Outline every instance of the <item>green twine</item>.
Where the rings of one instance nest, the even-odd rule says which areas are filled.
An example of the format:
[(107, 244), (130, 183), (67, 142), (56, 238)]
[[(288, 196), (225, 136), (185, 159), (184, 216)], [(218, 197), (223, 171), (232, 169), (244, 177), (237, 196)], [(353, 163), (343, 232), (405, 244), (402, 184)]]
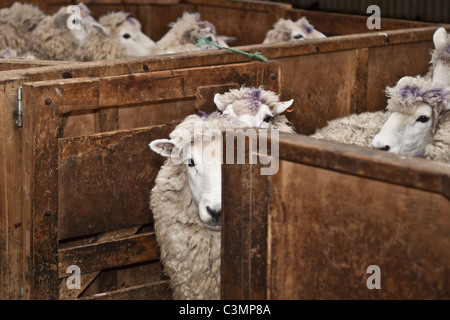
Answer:
[(227, 47), (223, 47), (216, 44), (208, 40), (203, 36), (201, 37), (203, 38), (198, 40), (196, 45), (198, 46), (205, 45), (210, 45), (215, 47), (219, 49), (223, 49), (248, 56), (252, 58), (253, 59), (258, 59), (262, 61), (266, 62), (269, 60), (263, 56), (258, 52), (256, 52), (252, 54), (246, 52), (231, 48)]

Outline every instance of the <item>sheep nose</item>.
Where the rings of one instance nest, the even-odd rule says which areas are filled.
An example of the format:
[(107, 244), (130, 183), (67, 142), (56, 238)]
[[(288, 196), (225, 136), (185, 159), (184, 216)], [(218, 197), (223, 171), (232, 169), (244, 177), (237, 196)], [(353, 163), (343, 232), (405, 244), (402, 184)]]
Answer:
[(216, 210), (212, 209), (208, 206), (206, 208), (208, 213), (209, 213), (215, 223), (219, 224), (220, 222), (221, 211), (220, 210)]
[(389, 145), (385, 145), (385, 146), (377, 148), (379, 150), (385, 151), (389, 151), (390, 150), (390, 146)]
[(304, 37), (300, 34), (296, 34), (298, 35), (294, 35), (293, 38), (297, 40), (301, 39)]

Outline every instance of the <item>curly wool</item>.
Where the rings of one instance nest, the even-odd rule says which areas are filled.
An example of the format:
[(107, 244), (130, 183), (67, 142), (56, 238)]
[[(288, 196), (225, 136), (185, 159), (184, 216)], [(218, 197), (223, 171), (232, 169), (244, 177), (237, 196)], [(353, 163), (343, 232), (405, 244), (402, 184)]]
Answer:
[(79, 45), (76, 50), (72, 58), (77, 61), (86, 61), (107, 60), (123, 58), (127, 57), (126, 51), (122, 45), (113, 39), (107, 36), (100, 33), (90, 33)]
[(387, 105), (387, 109), (392, 112), (400, 112), (406, 114), (414, 114), (419, 102), (426, 103), (432, 107), (434, 111), (440, 114), (443, 110), (444, 106), (442, 102), (449, 96), (449, 92), (437, 84), (418, 76), (419, 77), (404, 77), (399, 81), (395, 87), (387, 87), (386, 94), (389, 99)]
[(426, 147), (424, 157), (430, 160), (437, 161), (445, 163), (450, 164), (450, 111), (447, 111), (442, 117), (439, 122), (439, 124), (431, 143)]
[[(199, 218), (199, 209), (192, 196), (188, 182), (188, 178), (185, 163), (177, 164), (169, 158), (159, 171), (150, 195), (150, 207), (153, 213), (156, 234), (161, 253), (161, 260), (163, 264), (165, 273), (169, 276), (174, 299), (220, 299), (220, 272), (221, 232), (207, 228)], [(234, 119), (216, 113), (207, 117), (202, 117), (195, 115), (189, 116), (172, 131), (170, 138), (180, 150), (186, 142), (202, 138), (202, 134), (210, 130), (218, 130), (223, 131), (229, 128), (243, 127), (241, 123)], [(197, 130), (200, 123), (202, 130)], [(188, 140), (186, 135), (190, 135)]]
[(316, 131), (311, 137), (316, 139), (320, 139), (342, 143), (355, 145), (365, 147), (371, 147), (371, 143), (376, 134), (380, 131), (382, 127), (388, 118), (389, 113), (384, 111), (377, 111), (375, 112), (364, 112), (360, 114), (352, 114), (348, 116), (335, 119), (328, 122), (326, 126)]
[(0, 11), (0, 48), (4, 49), (8, 48), (15, 51), (18, 56), (27, 54), (29, 48), (28, 44), (31, 39), (31, 33), (41, 21), (45, 18), (45, 14), (36, 5), (26, 4), (15, 2), (11, 7), (2, 9)]

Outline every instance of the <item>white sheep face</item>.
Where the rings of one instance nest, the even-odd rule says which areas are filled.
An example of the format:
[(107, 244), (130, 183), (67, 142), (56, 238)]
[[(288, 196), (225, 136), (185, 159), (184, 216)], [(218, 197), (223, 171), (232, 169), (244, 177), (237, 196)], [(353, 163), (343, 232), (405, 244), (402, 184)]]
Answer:
[(216, 94), (214, 98), (214, 102), (219, 110), (223, 112), (221, 113), (238, 119), (244, 123), (249, 127), (258, 128), (269, 128), (272, 118), (279, 114), (283, 112), (292, 105), (293, 99), (286, 101), (280, 101), (276, 106), (274, 112), (271, 112), (269, 107), (267, 105), (263, 104), (260, 105), (256, 113), (252, 112), (246, 113), (238, 113), (235, 109), (235, 105), (231, 104), (226, 105), (222, 103), (221, 98), (221, 94)]
[(141, 31), (141, 27), (139, 23), (136, 19), (132, 18), (127, 18), (125, 22), (120, 25), (116, 33), (120, 43), (125, 49), (128, 57), (138, 57), (150, 55), (150, 51), (155, 44), (155, 42), (148, 37)]
[(222, 135), (219, 130), (211, 139), (203, 139), (208, 141), (197, 141), (194, 143), (189, 143), (179, 150), (173, 140), (165, 139), (161, 139), (155, 140), (150, 143), (150, 148), (154, 151), (166, 157), (171, 157), (171, 160), (181, 162), (185, 165), (189, 184), (192, 196), (199, 209), (199, 218), (207, 228), (214, 230), (220, 230), (221, 216), (221, 185), (222, 141)]
[(410, 114), (405, 114), (398, 112), (392, 112), (392, 113), (378, 134), (374, 138), (372, 142), (372, 147), (376, 149), (407, 155), (416, 156), (423, 156), (427, 145), (432, 139), (433, 122), (438, 120), (433, 118), (433, 109), (428, 105), (424, 103), (416, 108), (414, 113)]

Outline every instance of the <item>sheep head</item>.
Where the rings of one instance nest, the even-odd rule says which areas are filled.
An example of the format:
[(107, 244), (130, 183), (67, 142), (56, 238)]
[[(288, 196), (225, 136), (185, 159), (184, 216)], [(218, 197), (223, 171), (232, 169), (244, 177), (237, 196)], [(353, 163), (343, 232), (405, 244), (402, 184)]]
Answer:
[(306, 17), (303, 17), (295, 22), (290, 19), (279, 19), (274, 25), (272, 29), (267, 32), (266, 37), (263, 43), (272, 43), (292, 41), (299, 41), (307, 39), (323, 38), (327, 37), (324, 34), (316, 30), (309, 22)]
[(388, 87), (386, 93), (389, 98), (387, 108), (392, 113), (380, 131), (374, 138), (372, 142), (372, 147), (376, 149), (407, 155), (424, 157), (426, 147), (431, 141), (436, 131), (438, 124), (445, 112), (449, 111), (450, 95), (450, 87), (444, 87), (419, 77), (404, 77), (398, 81), (396, 86), (392, 88)]
[(433, 36), (433, 40), (435, 48), (433, 52), (431, 61), (433, 69), (432, 81), (438, 83), (449, 86), (450, 84), (450, 36), (447, 32), (445, 28), (441, 27), (436, 30)]
[(269, 128), (272, 119), (283, 112), (292, 105), (293, 99), (285, 102), (279, 100), (279, 97), (276, 93), (259, 88), (247, 88), (243, 87), (240, 89), (233, 89), (223, 94), (216, 94), (214, 97), (214, 102), (219, 110), (225, 115), (234, 117), (247, 124), (248, 127), (263, 128)]
[(138, 57), (150, 55), (151, 48), (155, 45), (155, 42), (145, 35), (141, 30), (141, 25), (139, 21), (129, 16), (129, 14), (124, 12), (114, 12), (99, 18), (100, 26), (97, 30), (105, 36), (117, 42), (122, 46), (127, 57)]
[(170, 162), (174, 165), (182, 167), (182, 171), (187, 177), (192, 198), (198, 207), (198, 216), (194, 217), (186, 217), (190, 223), (202, 224), (206, 227), (213, 230), (220, 230), (221, 198), (221, 175), (222, 153), (222, 132), (228, 128), (244, 127), (244, 125), (235, 119), (220, 115), (218, 112), (209, 116), (202, 117), (195, 115), (189, 116), (170, 133), (170, 139), (159, 139), (152, 141), (149, 145), (153, 151), (163, 156), (168, 157)]
[[(171, 31), (175, 37), (173, 38), (179, 39), (180, 43), (185, 44), (183, 43), (197, 44), (198, 40), (205, 38), (211, 42), (223, 47), (228, 47), (227, 42), (231, 42), (235, 39), (231, 37), (221, 36), (217, 35), (216, 29), (214, 25), (210, 22), (205, 20), (200, 20), (200, 13), (194, 13), (184, 12), (182, 16), (174, 23), (170, 23)], [(208, 49), (213, 46), (203, 46), (202, 49)]]
[(79, 3), (78, 5), (61, 7), (52, 17), (54, 22), (54, 24), (57, 28), (65, 30), (69, 30), (73, 38), (77, 41), (81, 42), (87, 35), (91, 31), (95, 29), (93, 28), (99, 27), (99, 23), (92, 17), (91, 12), (85, 4)]

